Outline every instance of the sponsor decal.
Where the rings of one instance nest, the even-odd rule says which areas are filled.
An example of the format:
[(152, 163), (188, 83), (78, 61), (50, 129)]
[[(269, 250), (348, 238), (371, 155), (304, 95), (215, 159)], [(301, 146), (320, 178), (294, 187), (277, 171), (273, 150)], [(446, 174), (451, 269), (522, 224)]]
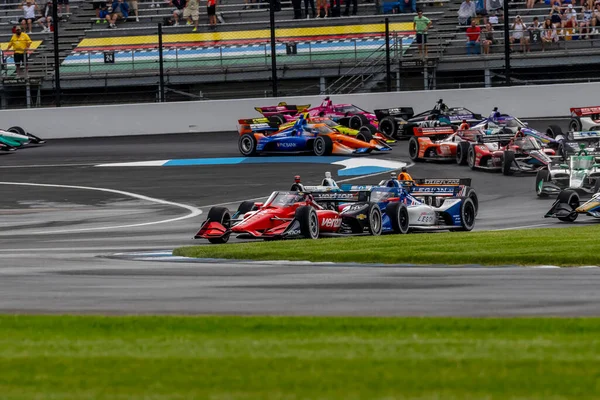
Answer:
[(340, 227), (342, 222), (342, 218), (324, 218), (321, 223), (322, 228), (323, 227), (338, 228)]
[(252, 129), (269, 128), (270, 128), (270, 125), (267, 123), (253, 123), (255, 124), (250, 124), (250, 128)]
[(297, 144), (295, 143), (277, 142), (277, 147), (289, 148), (293, 148), (297, 147)]
[(360, 214), (356, 216), (356, 219), (361, 220), (363, 220), (367, 218), (368, 217), (364, 214)]
[(434, 216), (426, 212), (424, 212), (420, 214), (421, 215), (417, 218), (417, 222), (428, 223), (432, 223), (434, 220)]
[(299, 229), (293, 229), (295, 230), (291, 230), (286, 233), (286, 235), (295, 236), (300, 235), (301, 233)]
[(460, 183), (460, 179), (425, 179), (421, 181), (423, 184), (432, 185), (447, 185), (458, 184)]
[(352, 199), (356, 197), (357, 196), (353, 193), (345, 193), (334, 192), (330, 193), (323, 193), (315, 194), (315, 198), (318, 198), (319, 200), (326, 199)]

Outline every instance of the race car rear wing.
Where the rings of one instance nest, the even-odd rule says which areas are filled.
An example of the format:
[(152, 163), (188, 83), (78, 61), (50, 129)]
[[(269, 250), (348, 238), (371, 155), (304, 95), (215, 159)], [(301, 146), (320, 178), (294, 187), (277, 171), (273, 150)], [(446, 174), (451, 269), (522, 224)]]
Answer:
[(434, 127), (430, 128), (414, 127), (413, 132), (414, 136), (424, 136), (445, 135), (454, 134), (454, 130), (452, 126), (446, 126), (444, 127)]
[(462, 185), (471, 186), (472, 178), (424, 178), (422, 179), (414, 179), (413, 182), (419, 185)]
[(289, 105), (285, 102), (281, 102), (276, 106), (255, 107), (255, 110), (264, 115), (267, 114), (272, 114), (295, 115), (301, 113), (310, 108), (310, 104), (304, 105)]
[(574, 117), (578, 117), (596, 114), (600, 114), (600, 106), (594, 106), (590, 107), (570, 108), (571, 116)]
[(568, 133), (569, 139), (567, 140), (572, 141), (577, 141), (596, 140), (600, 140), (600, 131), (582, 131), (578, 132), (570, 132)]
[(414, 116), (414, 109), (411, 107), (395, 107), (397, 108), (379, 109), (373, 111), (379, 121), (382, 119), (389, 116), (394, 117), (398, 117), (407, 120)]
[(507, 142), (513, 139), (515, 135), (513, 134), (494, 134), (492, 135), (478, 135), (476, 139), (477, 143), (496, 143)]
[(238, 120), (238, 132), (241, 136), (246, 133), (261, 132), (273, 132), (279, 129), (276, 123), (272, 123), (266, 118), (255, 118), (251, 119), (242, 119)]

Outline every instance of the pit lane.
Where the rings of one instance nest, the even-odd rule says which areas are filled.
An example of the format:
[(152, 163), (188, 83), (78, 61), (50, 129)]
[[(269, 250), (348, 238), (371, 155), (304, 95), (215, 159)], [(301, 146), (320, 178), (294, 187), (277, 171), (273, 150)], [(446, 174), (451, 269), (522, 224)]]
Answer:
[[(31, 312), (118, 312), (203, 313), (417, 315), (517, 315), (534, 314), (557, 315), (598, 313), (600, 296), (591, 289), (600, 277), (596, 269), (565, 270), (505, 268), (501, 269), (457, 268), (369, 268), (299, 265), (291, 266), (260, 263), (241, 265), (222, 263), (202, 265), (167, 262), (131, 261), (105, 258), (117, 252), (158, 251), (188, 244), (199, 244), (190, 238), (204, 219), (204, 215), (162, 223), (182, 216), (187, 212), (171, 205), (155, 203), (113, 192), (101, 192), (83, 189), (0, 185), (3, 195), (0, 200), (0, 310)], [(189, 167), (154, 167), (98, 168), (93, 166), (101, 163), (206, 157), (237, 157), (237, 136), (234, 132), (49, 141), (48, 146), (26, 149), (0, 158), (3, 181), (105, 188), (196, 207), (206, 213), (211, 205), (224, 204), (234, 209), (241, 200), (265, 197), (274, 189), (288, 187), (294, 175), (300, 174), (306, 184), (321, 181), (325, 170), (334, 172), (341, 167), (319, 164), (265, 164)], [(555, 221), (541, 218), (552, 202), (535, 198), (533, 176), (505, 177), (496, 173), (477, 172), (451, 164), (421, 163), (409, 169), (414, 177), (471, 177), (480, 197), (480, 211), (475, 229), (512, 229), (516, 227), (565, 226)], [(403, 142), (382, 158), (407, 160), (407, 143)], [(387, 177), (383, 175), (357, 179), (355, 183), (371, 183)], [(551, 121), (532, 121), (530, 126), (540, 129)], [(435, 235), (424, 235), (425, 239), (435, 244)]]

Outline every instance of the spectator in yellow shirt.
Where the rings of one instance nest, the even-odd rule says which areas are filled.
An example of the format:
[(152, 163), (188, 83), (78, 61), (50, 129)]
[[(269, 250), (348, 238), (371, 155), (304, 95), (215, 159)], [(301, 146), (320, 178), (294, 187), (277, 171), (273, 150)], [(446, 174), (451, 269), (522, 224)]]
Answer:
[(26, 73), (28, 68), (27, 61), (27, 51), (31, 45), (32, 41), (28, 35), (22, 31), (20, 26), (16, 26), (15, 31), (8, 45), (6, 50), (14, 49), (14, 63), (15, 61), (17, 75), (21, 75), (21, 63), (25, 66)]

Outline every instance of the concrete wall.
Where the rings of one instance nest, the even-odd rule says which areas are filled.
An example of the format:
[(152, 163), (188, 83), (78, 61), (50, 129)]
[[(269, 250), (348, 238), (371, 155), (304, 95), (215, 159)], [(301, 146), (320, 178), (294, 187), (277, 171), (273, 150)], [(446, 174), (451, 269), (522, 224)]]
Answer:
[[(0, 111), (0, 117), (3, 129), (16, 124), (35, 134), (47, 139), (81, 137), (134, 135), (193, 132), (230, 131), (236, 129), (237, 119), (260, 116), (253, 107), (272, 105), (282, 101), (292, 104), (307, 104), (318, 105), (322, 99), (321, 95), (302, 97), (273, 99), (269, 98), (169, 103), (164, 103), (12, 110)], [(525, 118), (568, 116), (570, 107), (599, 105), (600, 83), (575, 84), (448, 90), (345, 95), (332, 96), (335, 103), (353, 103), (367, 110), (400, 106), (412, 106), (416, 113), (430, 109), (440, 97), (450, 106), (464, 106), (474, 111), (486, 115), (497, 105), (502, 112)]]

